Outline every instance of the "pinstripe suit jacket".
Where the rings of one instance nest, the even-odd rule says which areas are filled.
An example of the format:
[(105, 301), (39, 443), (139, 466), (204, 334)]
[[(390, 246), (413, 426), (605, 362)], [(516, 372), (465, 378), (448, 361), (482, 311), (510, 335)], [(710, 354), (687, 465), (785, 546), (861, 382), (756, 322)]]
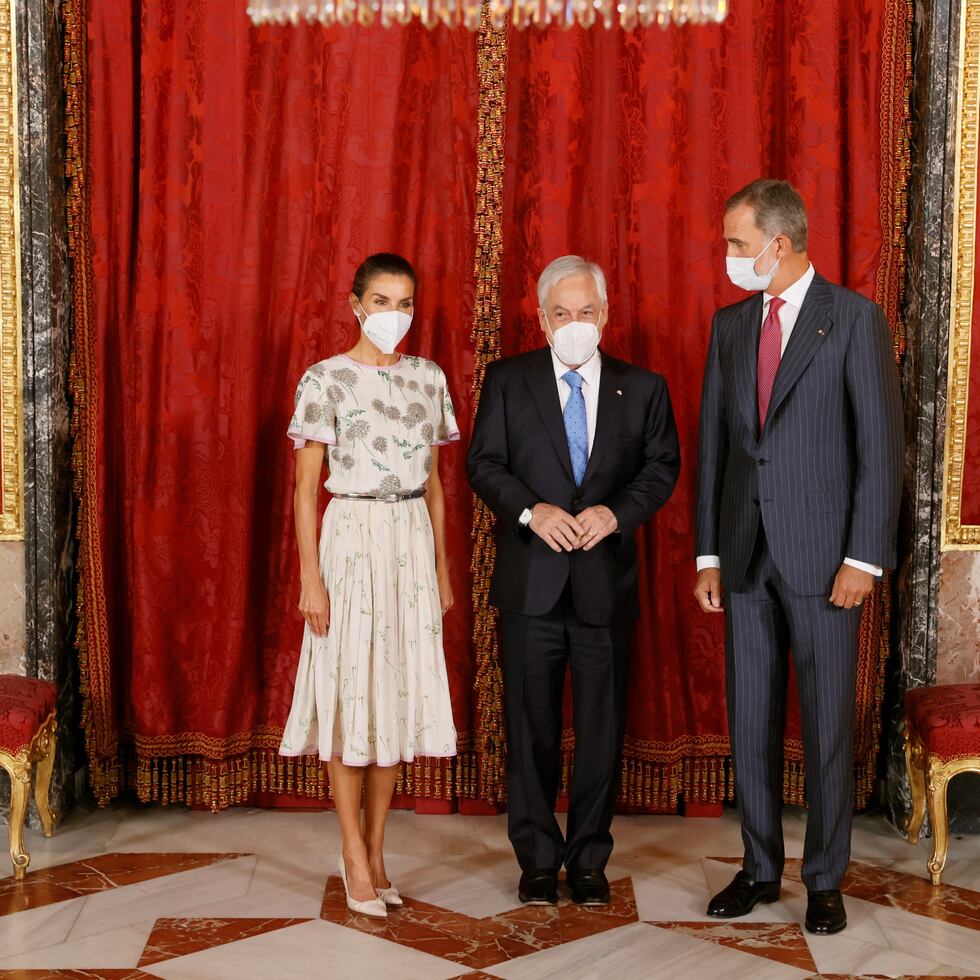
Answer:
[(887, 321), (880, 307), (854, 292), (832, 284), (817, 273), (808, 291), (778, 368), (764, 429), (759, 433), (757, 398), (757, 361), (763, 302), (761, 293), (717, 312), (713, 321), (702, 394), (696, 515), (696, 553), (719, 555), (724, 589), (737, 591), (746, 573), (761, 519), (772, 558), (781, 576), (799, 594), (829, 593), (844, 556), (883, 567), (893, 567), (903, 465), (903, 423), (899, 383)]

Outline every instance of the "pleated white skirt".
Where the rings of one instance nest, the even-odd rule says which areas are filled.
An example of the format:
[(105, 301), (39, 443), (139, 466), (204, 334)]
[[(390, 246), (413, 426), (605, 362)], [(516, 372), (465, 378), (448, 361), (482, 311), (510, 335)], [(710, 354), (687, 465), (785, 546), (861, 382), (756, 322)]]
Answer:
[(330, 625), (326, 637), (316, 637), (306, 624), (292, 702), (279, 753), (288, 757), (316, 753), (323, 759), (339, 757), (345, 765), (388, 765), (413, 761), (416, 756), (445, 757), (456, 755), (456, 740), (442, 640), (442, 615), (436, 574), (432, 527), (423, 498), (395, 503), (333, 499), (328, 506), (322, 524), (319, 549), (320, 571), (330, 599)]

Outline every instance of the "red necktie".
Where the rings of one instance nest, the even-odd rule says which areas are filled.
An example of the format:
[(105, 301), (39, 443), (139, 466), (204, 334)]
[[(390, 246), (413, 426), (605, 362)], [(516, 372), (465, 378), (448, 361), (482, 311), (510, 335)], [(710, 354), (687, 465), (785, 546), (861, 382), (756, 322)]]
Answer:
[(764, 427), (775, 378), (780, 363), (782, 338), (778, 311), (786, 303), (783, 299), (775, 297), (770, 300), (768, 313), (762, 327), (760, 338), (758, 356), (758, 402), (760, 431)]

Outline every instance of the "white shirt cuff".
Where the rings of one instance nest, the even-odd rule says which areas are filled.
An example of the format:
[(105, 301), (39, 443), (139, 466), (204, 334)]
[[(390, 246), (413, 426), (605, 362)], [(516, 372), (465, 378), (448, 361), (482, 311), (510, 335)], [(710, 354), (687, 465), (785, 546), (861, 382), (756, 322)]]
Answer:
[(883, 574), (883, 570), (881, 567), (849, 558), (845, 557), (843, 563), (851, 566), (871, 574), (880, 578)]
[(696, 570), (699, 572), (707, 568), (720, 568), (720, 560), (719, 556), (711, 555), (706, 555), (702, 556), (698, 556), (696, 560)]

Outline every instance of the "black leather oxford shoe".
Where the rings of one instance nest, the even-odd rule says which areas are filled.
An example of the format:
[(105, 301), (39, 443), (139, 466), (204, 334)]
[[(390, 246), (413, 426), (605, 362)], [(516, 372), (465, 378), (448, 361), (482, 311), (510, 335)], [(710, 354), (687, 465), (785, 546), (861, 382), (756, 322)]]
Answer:
[(846, 914), (840, 890), (816, 890), (808, 892), (808, 902), (805, 920), (806, 929), (813, 934), (824, 935), (829, 935), (837, 933), (843, 930), (847, 924)]
[(521, 902), (530, 905), (556, 905), (558, 900), (557, 887), (557, 872), (548, 870), (532, 870), (522, 872), (519, 884), (518, 895)]
[(710, 900), (706, 914), (722, 918), (734, 918), (748, 914), (759, 902), (770, 903), (777, 901), (780, 895), (780, 881), (756, 881), (743, 870), (740, 870), (729, 885)]
[(610, 901), (610, 891), (608, 881), (602, 870), (584, 870), (582, 871), (569, 872), (567, 877), (573, 903), (580, 905), (591, 906), (608, 905)]

